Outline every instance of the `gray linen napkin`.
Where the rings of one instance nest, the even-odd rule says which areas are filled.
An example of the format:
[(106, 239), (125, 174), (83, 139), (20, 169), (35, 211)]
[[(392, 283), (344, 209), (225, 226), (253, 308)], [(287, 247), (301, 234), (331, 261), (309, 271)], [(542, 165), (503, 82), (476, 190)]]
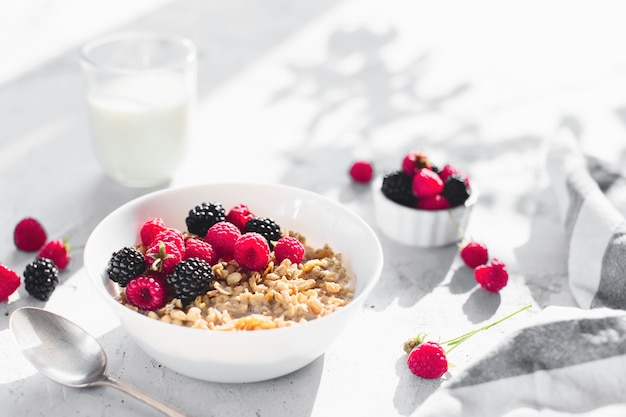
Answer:
[(414, 417), (498, 416), (517, 417), (556, 417), (576, 415), (585, 417), (626, 416), (626, 223), (623, 217), (607, 198), (587, 168), (587, 162), (570, 130), (562, 129), (551, 141), (547, 159), (547, 168), (558, 203), (562, 222), (569, 242), (568, 263), (568, 279), (570, 288), (579, 308), (549, 306), (535, 316), (532, 323), (512, 334), (451, 380), (446, 382), (413, 413)]

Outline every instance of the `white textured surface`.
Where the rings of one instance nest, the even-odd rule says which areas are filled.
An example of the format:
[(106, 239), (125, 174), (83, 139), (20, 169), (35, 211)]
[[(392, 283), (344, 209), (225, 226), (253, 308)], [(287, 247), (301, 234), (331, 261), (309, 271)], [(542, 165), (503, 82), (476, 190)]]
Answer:
[[(7, 327), (9, 313), (21, 305), (47, 306), (70, 317), (97, 334), (109, 357), (110, 373), (198, 416), (405, 416), (413, 412), (443, 381), (426, 381), (413, 377), (405, 367), (401, 343), (421, 330), (447, 339), (532, 302), (536, 307), (573, 304), (566, 283), (566, 249), (554, 199), (546, 185), (542, 164), (544, 141), (561, 122), (574, 127), (586, 151), (617, 165), (625, 163), (626, 71), (622, 1), (414, 1), (220, 1), (120, 2), (16, 1), (0, 5), (1, 59), (0, 88), (0, 261), (20, 271), (33, 255), (14, 251), (11, 233), (19, 218), (29, 215), (40, 218), (53, 238), (65, 237), (80, 247), (95, 225), (112, 209), (148, 190), (125, 189), (104, 177), (91, 150), (75, 48), (93, 35), (113, 29), (157, 29), (178, 32), (195, 40), (199, 48), (199, 117), (189, 161), (174, 182), (175, 186), (215, 180), (256, 180), (294, 185), (327, 195), (354, 210), (373, 226), (372, 196), (367, 187), (352, 185), (346, 173), (352, 159), (371, 158), (379, 172), (397, 167), (404, 152), (418, 149), (465, 168), (480, 186), (481, 198), (473, 212), (468, 233), (490, 245), (491, 254), (508, 264), (510, 284), (497, 296), (477, 289), (470, 271), (461, 265), (455, 246), (437, 249), (411, 249), (381, 237), (385, 258), (384, 274), (355, 324), (318, 360), (291, 375), (263, 383), (228, 385), (202, 382), (183, 377), (150, 360), (89, 296), (78, 248), (58, 290), (47, 304), (34, 301), (22, 289), (0, 308), (0, 399), (3, 416), (155, 415), (152, 411), (117, 392), (102, 389), (80, 392), (60, 387), (35, 373), (13, 347)], [(473, 353), (494, 342), (534, 313), (530, 311), (473, 338), (454, 351), (449, 379), (472, 359)]]

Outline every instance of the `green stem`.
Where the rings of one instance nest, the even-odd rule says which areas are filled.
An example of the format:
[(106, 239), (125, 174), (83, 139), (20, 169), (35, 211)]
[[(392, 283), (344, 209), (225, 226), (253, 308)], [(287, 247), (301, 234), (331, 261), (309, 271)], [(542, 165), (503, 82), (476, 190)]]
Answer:
[(496, 321), (482, 327), (469, 332), (450, 340), (441, 343), (441, 345), (446, 345), (451, 346), (446, 352), (446, 354), (450, 352), (459, 345), (463, 342), (468, 339), (472, 336), (481, 331), (486, 330), (502, 322), (523, 311), (533, 306), (529, 304), (506, 316)]
[(461, 237), (461, 241), (463, 241), (465, 238), (465, 233), (460, 226), (460, 225), (457, 221), (452, 214), (450, 209), (445, 210), (447, 211), (449, 217), (455, 226), (457, 230), (457, 231)]

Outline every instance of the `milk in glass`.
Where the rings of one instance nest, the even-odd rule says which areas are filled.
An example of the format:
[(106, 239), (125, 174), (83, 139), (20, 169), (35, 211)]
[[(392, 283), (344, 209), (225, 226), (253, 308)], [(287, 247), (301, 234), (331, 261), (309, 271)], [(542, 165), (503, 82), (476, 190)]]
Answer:
[(183, 76), (179, 73), (156, 72), (118, 77), (100, 85), (89, 93), (87, 100), (92, 124), (95, 150), (105, 169), (112, 177), (127, 184), (139, 186), (148, 186), (166, 182), (171, 178), (173, 173), (181, 164), (185, 155), (190, 133), (190, 119), (193, 103)]

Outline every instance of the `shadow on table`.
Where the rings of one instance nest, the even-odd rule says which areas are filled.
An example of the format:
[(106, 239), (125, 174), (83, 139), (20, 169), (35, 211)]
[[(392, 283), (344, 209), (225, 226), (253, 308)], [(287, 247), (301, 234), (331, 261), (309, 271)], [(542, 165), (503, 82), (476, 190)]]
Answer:
[(383, 273), (377, 285), (368, 299), (368, 303), (373, 305), (375, 311), (384, 311), (395, 299), (401, 307), (409, 307), (415, 305), (426, 295), (432, 292), (434, 288), (441, 284), (448, 273), (458, 250), (455, 245), (439, 248), (417, 248), (405, 246), (391, 241), (379, 233), (385, 259)]
[[(243, 384), (225, 384), (194, 380), (170, 370), (150, 358), (135, 344), (120, 326), (98, 338), (108, 356), (108, 374), (132, 385), (196, 417), (232, 415), (243, 416), (273, 416), (282, 415), (307, 416), (311, 413), (324, 366), (324, 355), (305, 367), (286, 376), (263, 382)], [(27, 378), (6, 384), (0, 384), (0, 391), (10, 394), (3, 402), (3, 415), (12, 416), (62, 415), (115, 416), (129, 415), (136, 416), (153, 416), (158, 414), (149, 407), (126, 395), (110, 388), (75, 389), (67, 388), (53, 382), (37, 372)]]
[(358, 115), (360, 123), (358, 127), (340, 133), (354, 135), (367, 141), (377, 131), (394, 123), (418, 117), (422, 114), (439, 112), (445, 104), (463, 95), (469, 88), (468, 84), (460, 83), (441, 93), (426, 95), (421, 92), (420, 85), (429, 65), (430, 55), (426, 53), (415, 57), (402, 68), (393, 68), (385, 57), (386, 49), (399, 39), (395, 28), (390, 28), (385, 31), (377, 31), (364, 27), (358, 27), (354, 29), (339, 29), (330, 33), (327, 43), (325, 60), (311, 64), (290, 63), (286, 69), (292, 73), (294, 82), (275, 92), (270, 105), (287, 97), (300, 96), (316, 103), (317, 110), (312, 116), (307, 128), (308, 135), (314, 137), (323, 131), (324, 126), (336, 113), (346, 110), (358, 102), (360, 110)]
[(413, 376), (408, 370), (406, 362), (407, 356), (403, 354), (395, 363), (396, 373), (399, 378), (398, 384), (394, 396), (394, 405), (397, 410), (399, 415), (408, 416), (418, 408), (423, 402), (439, 388), (445, 379), (441, 378), (431, 379), (425, 379)]
[(524, 279), (536, 302), (541, 308), (551, 305), (572, 305), (572, 300), (567, 281), (567, 244), (564, 232), (557, 212), (549, 207), (554, 207), (554, 197), (548, 187), (534, 191), (532, 198), (533, 204), (528, 213), (530, 220), (530, 228), (527, 241), (515, 249), (515, 253), (519, 270), (524, 272)]

